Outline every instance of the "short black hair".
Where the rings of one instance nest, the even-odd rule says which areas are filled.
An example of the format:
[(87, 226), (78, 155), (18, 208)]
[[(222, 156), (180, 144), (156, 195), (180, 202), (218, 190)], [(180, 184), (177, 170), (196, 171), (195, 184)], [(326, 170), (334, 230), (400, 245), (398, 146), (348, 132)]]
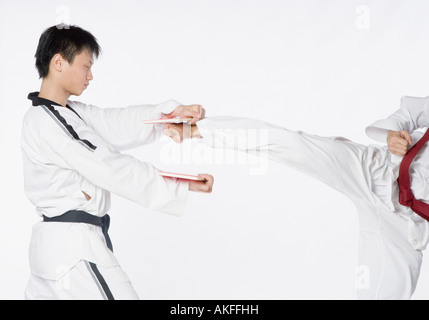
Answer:
[(40, 78), (44, 78), (48, 75), (50, 62), (54, 55), (61, 54), (64, 59), (71, 64), (73, 63), (75, 56), (81, 53), (85, 49), (89, 50), (97, 59), (101, 51), (101, 49), (95, 37), (89, 32), (77, 26), (73, 25), (67, 26), (61, 25), (47, 28), (41, 35), (35, 55), (36, 61), (35, 65), (38, 71)]

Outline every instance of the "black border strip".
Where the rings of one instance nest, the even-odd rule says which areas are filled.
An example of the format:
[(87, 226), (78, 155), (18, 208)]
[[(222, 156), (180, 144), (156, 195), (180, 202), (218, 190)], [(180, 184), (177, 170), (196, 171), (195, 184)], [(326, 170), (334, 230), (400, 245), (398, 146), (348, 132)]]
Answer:
[[(75, 140), (78, 140), (82, 142), (87, 145), (90, 149), (95, 150), (96, 150), (97, 147), (87, 140), (83, 139), (80, 138), (71, 125), (69, 125), (66, 121), (55, 108), (51, 105), (45, 105), (50, 112), (54, 115), (67, 130), (72, 136)], [(76, 113), (73, 109), (72, 110)]]
[(84, 121), (80, 115), (72, 108), (67, 104), (66, 107), (67, 108), (73, 112), (83, 121)]
[(88, 262), (98, 281), (107, 298), (107, 300), (115, 300), (112, 293), (109, 288), (104, 278), (101, 274), (96, 265), (97, 264), (91, 263), (93, 262)]

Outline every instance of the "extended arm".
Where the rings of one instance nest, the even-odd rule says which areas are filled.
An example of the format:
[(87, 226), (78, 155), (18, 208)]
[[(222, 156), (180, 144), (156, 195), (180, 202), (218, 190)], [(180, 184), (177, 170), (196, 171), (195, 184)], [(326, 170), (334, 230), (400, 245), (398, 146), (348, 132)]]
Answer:
[(40, 125), (34, 133), (40, 144), (40, 149), (47, 161), (59, 167), (75, 171), (97, 186), (133, 201), (151, 209), (177, 215), (183, 212), (190, 184), (186, 181), (162, 177), (158, 175), (158, 170), (148, 163), (139, 160), (131, 156), (117, 152), (100, 136), (94, 132), (86, 132), (84, 138), (89, 140), (96, 148), (92, 149), (70, 136), (46, 114), (41, 113)]
[(147, 120), (158, 119), (162, 117), (181, 117), (192, 118), (191, 124), (203, 118), (206, 110), (199, 105), (193, 105), (185, 106), (173, 100), (171, 100), (158, 105), (149, 105), (131, 106), (123, 108), (102, 108), (77, 102), (73, 102), (71, 106), (84, 120), (91, 127), (111, 145), (118, 150), (126, 150), (143, 144), (147, 144), (156, 141), (162, 134), (162, 126), (158, 125), (146, 124), (142, 121)]

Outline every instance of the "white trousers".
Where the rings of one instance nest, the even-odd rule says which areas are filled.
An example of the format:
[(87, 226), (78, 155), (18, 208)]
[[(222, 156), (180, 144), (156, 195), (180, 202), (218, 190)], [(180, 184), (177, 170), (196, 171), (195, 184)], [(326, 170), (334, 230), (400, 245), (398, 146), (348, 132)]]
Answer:
[(108, 267), (98, 266), (85, 260), (82, 260), (60, 278), (56, 280), (51, 280), (33, 275), (32, 274), (25, 290), (25, 298), (29, 300), (137, 300), (138, 297), (127, 276), (123, 271), (120, 266)]
[[(422, 262), (422, 253), (411, 246), (408, 240), (408, 222), (395, 212), (388, 202), (391, 195), (392, 171), (389, 165), (388, 149), (374, 145), (364, 146), (340, 137), (321, 137), (301, 132), (295, 132), (258, 120), (230, 117), (214, 117), (205, 119), (197, 123), (204, 140), (209, 146), (216, 148), (232, 148), (247, 152), (259, 151), (262, 156), (267, 155), (270, 159), (278, 161), (294, 168), (323, 182), (342, 193), (352, 200), (358, 210), (360, 229), (357, 295), (358, 299), (409, 299), (415, 290)], [(243, 134), (242, 130), (250, 130), (265, 131), (267, 140), (264, 144), (257, 140), (247, 141), (247, 144), (238, 144), (238, 135)]]

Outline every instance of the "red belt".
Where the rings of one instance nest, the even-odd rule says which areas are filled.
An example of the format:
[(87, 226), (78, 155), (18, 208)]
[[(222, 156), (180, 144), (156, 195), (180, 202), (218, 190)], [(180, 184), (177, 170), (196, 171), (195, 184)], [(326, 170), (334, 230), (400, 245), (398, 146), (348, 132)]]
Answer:
[(429, 205), (419, 200), (415, 199), (410, 185), (409, 168), (413, 160), (417, 154), (429, 139), (429, 128), (425, 134), (408, 152), (404, 157), (401, 163), (400, 167), (398, 180), (399, 188), (399, 204), (409, 207), (416, 213), (425, 219), (429, 221)]

